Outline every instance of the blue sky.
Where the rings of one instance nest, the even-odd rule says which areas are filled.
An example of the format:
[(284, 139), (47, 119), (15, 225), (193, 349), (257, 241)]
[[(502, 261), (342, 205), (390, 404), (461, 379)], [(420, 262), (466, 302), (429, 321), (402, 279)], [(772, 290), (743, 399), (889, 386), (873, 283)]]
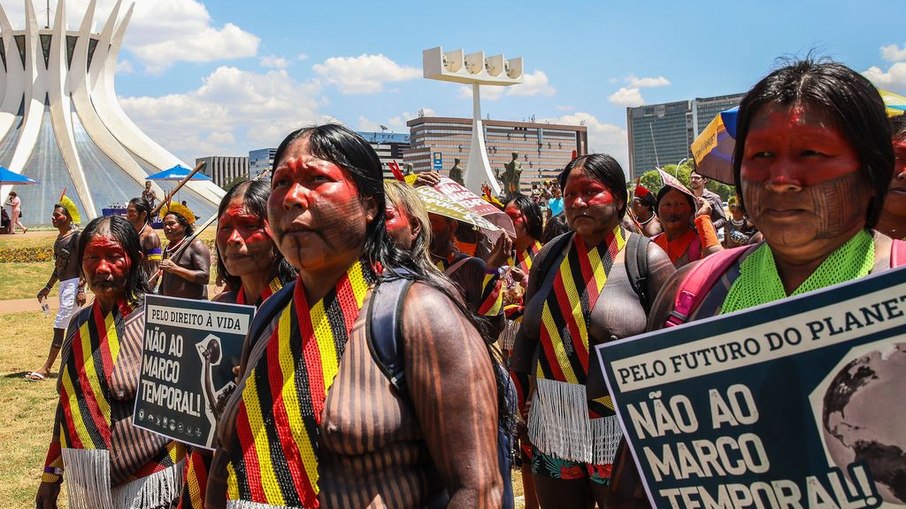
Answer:
[[(777, 57), (803, 55), (813, 49), (869, 76), (877, 85), (901, 93), (906, 92), (906, 36), (903, 1), (750, 1), (717, 3), (696, 1), (494, 2), (322, 2), (271, 0), (138, 0), (121, 53), (116, 88), (124, 109), (143, 130), (189, 163), (205, 155), (244, 155), (251, 149), (277, 145), (290, 128), (335, 119), (357, 130), (376, 130), (380, 124), (406, 133), (405, 122), (422, 110), (431, 115), (470, 116), (470, 93), (460, 85), (422, 79), (422, 49), (437, 47), (524, 57), (527, 83), (504, 89), (482, 88), (482, 112), (496, 119), (519, 120), (531, 117), (554, 122), (587, 123), (591, 149), (610, 153), (627, 163), (625, 107), (745, 91), (775, 66)], [(77, 29), (88, 0), (67, 0), (69, 29)], [(1, 0), (16, 28), (22, 27), (23, 0)], [(115, 1), (98, 0), (97, 29), (102, 26)]]

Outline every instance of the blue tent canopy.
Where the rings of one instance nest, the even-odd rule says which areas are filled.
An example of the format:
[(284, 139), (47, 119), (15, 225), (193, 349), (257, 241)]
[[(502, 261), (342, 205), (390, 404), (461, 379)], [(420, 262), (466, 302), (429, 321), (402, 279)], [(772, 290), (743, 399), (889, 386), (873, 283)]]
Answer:
[[(175, 166), (163, 171), (149, 175), (147, 178), (151, 180), (159, 180), (180, 181), (190, 174), (192, 170), (180, 165)], [(194, 174), (191, 180), (206, 180), (210, 182), (211, 178), (199, 172)]]
[(0, 165), (0, 185), (27, 185), (36, 184), (39, 182), (24, 175), (14, 172)]

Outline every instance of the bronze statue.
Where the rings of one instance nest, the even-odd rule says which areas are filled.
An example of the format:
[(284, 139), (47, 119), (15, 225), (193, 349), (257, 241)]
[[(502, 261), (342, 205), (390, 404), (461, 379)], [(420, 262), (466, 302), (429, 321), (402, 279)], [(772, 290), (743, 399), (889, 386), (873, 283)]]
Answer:
[(464, 185), (463, 170), (460, 165), (461, 160), (459, 158), (455, 158), (453, 167), (449, 171), (449, 178), (454, 181), (460, 184), (460, 185)]
[(518, 161), (519, 153), (517, 152), (513, 152), (511, 161), (504, 165), (505, 169), (501, 178), (503, 185), (505, 195), (511, 197), (521, 193), (520, 188), (520, 184), (522, 169), (522, 164)]

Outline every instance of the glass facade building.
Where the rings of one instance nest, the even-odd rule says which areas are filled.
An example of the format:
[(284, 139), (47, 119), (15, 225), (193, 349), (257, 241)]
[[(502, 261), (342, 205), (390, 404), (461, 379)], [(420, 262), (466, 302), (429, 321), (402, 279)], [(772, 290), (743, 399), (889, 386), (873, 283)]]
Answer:
[(669, 164), (675, 164), (685, 158), (691, 158), (690, 144), (714, 117), (722, 111), (738, 105), (744, 94), (728, 95), (641, 106), (627, 109), (627, 127), (629, 151), (629, 178), (633, 180), (645, 172)]

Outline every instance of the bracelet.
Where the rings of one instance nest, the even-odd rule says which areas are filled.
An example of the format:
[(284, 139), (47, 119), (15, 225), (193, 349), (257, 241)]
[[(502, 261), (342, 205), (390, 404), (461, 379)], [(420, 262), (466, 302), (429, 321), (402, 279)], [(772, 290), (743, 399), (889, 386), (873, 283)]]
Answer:
[(48, 474), (57, 475), (62, 475), (63, 471), (63, 469), (62, 468), (50, 466), (46, 466), (45, 468), (44, 466), (44, 473)]

